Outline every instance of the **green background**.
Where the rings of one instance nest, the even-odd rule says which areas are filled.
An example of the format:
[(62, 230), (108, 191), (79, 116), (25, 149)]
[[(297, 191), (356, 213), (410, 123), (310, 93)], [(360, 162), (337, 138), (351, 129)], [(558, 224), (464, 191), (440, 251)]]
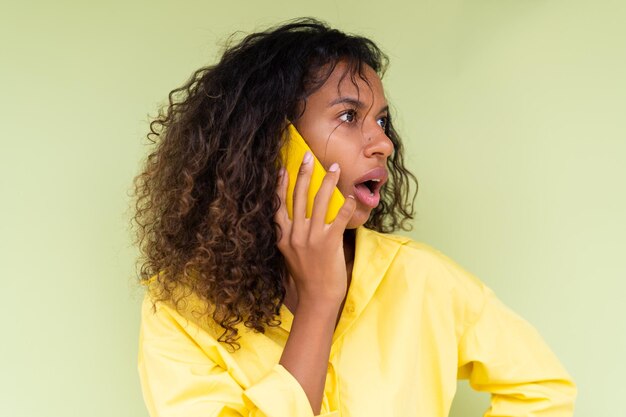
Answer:
[[(27, 2), (0, 6), (0, 86), (1, 90), (0, 209), (1, 360), (0, 415), (9, 417), (38, 416), (146, 417), (136, 370), (137, 337), (141, 291), (135, 286), (135, 250), (131, 245), (129, 196), (132, 180), (149, 148), (144, 140), (149, 116), (196, 68), (214, 62), (221, 43), (235, 30), (250, 32), (290, 18), (307, 15), (321, 18), (342, 29), (371, 37), (391, 56), (391, 67), (383, 83), (406, 142), (408, 163), (421, 182), (412, 237), (440, 249), (492, 287), (503, 301), (535, 325), (580, 386), (576, 416), (603, 417), (626, 416), (623, 400), (626, 392), (624, 357), (626, 350), (625, 244), (626, 178), (626, 1), (480, 1), (230, 1), (225, 2), (191, 1)], [(481, 416), (489, 397), (475, 393), (461, 381), (451, 416)]]

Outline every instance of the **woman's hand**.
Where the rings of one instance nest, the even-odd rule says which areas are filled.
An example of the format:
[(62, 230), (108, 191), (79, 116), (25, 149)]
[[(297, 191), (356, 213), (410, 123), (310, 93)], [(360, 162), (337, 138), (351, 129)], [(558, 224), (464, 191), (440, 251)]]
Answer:
[(343, 246), (343, 235), (348, 222), (357, 206), (353, 196), (348, 196), (333, 222), (329, 225), (324, 222), (331, 195), (339, 179), (340, 169), (336, 163), (330, 167), (314, 200), (311, 218), (306, 218), (306, 205), (310, 180), (313, 169), (313, 155), (308, 151), (304, 157), (295, 184), (293, 203), (293, 220), (289, 219), (286, 207), (286, 195), (289, 178), (283, 167), (278, 190), (280, 201), (280, 208), (276, 214), (275, 219), (280, 228), (277, 246), (286, 259), (288, 270), (296, 285), (299, 305), (303, 303), (330, 303), (340, 305), (347, 292), (347, 274)]

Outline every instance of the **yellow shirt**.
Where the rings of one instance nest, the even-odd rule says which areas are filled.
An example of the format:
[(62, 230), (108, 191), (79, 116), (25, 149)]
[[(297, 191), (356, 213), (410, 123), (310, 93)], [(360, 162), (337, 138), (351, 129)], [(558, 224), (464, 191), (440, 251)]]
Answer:
[[(357, 229), (353, 275), (342, 314), (334, 334), (330, 353), (321, 415), (336, 417), (443, 417), (448, 415), (459, 378), (468, 378), (473, 389), (492, 393), (491, 407), (484, 416), (572, 416), (576, 389), (573, 381), (533, 327), (501, 303), (484, 284), (435, 249), (402, 236), (378, 233), (361, 227)], [(167, 303), (158, 303), (154, 314), (148, 292), (142, 308), (138, 367), (145, 401), (152, 417), (224, 417), (228, 416), (311, 417), (313, 412), (305, 393), (295, 378), (278, 363), (292, 324), (293, 316), (283, 304), (280, 311), (281, 326), (267, 328), (264, 335), (239, 326), (241, 349), (233, 353), (216, 341), (223, 330), (215, 323), (192, 312), (199, 305), (192, 295), (179, 312)]]

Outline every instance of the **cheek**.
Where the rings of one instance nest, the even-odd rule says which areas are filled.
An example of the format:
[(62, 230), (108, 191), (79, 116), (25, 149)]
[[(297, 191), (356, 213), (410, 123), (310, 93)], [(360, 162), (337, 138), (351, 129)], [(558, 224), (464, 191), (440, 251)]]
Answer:
[(338, 181), (337, 187), (346, 198), (350, 195), (354, 195), (354, 188), (352, 182), (346, 179), (340, 178), (339, 183)]
[(357, 169), (357, 162), (355, 158), (351, 158), (348, 160), (344, 158), (344, 160), (339, 162), (341, 169), (341, 174), (337, 186), (342, 193), (346, 197), (351, 194), (354, 195), (354, 180), (363, 174)]
[(316, 144), (319, 149), (319, 154), (324, 160), (324, 164), (328, 166), (335, 162), (339, 163), (342, 168), (342, 173), (346, 173), (346, 171), (354, 170), (354, 167), (358, 166), (359, 157), (363, 151), (362, 139), (353, 134), (347, 135), (340, 132), (334, 132), (327, 141)]

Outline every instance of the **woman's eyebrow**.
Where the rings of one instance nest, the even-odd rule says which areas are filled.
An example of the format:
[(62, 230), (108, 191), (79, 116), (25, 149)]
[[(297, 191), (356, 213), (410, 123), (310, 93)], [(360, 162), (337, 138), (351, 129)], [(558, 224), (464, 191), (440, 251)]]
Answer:
[[(331, 101), (329, 104), (330, 107), (334, 106), (338, 104), (348, 104), (359, 109), (366, 107), (364, 103), (357, 99), (350, 97), (342, 96), (344, 97), (339, 97)], [(387, 104), (379, 110), (377, 114), (383, 113), (384, 112), (388, 112), (389, 107)]]

